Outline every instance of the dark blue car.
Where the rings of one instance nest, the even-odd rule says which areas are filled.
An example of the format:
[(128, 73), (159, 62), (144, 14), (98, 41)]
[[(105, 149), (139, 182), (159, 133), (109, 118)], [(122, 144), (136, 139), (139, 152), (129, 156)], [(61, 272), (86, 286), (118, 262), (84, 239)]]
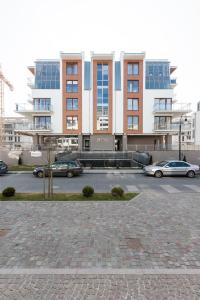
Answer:
[(0, 176), (2, 174), (6, 174), (8, 170), (8, 167), (6, 163), (4, 163), (1, 159), (0, 162)]

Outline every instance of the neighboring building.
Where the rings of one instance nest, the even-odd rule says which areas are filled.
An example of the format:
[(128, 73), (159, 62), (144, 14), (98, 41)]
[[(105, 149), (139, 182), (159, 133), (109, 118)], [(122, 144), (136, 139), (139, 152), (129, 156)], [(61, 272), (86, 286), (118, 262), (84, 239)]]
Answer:
[(22, 149), (31, 149), (32, 145), (32, 139), (30, 136), (22, 135), (21, 135), (15, 131), (15, 129), (24, 124), (25, 120), (24, 118), (19, 118), (7, 117), (5, 118), (4, 119), (4, 146), (11, 150)]
[(34, 67), (28, 67), (34, 77), (34, 82), (30, 81), (29, 85), (32, 90), (32, 103), (23, 105), (18, 103), (15, 110), (30, 120), (17, 128), (18, 133), (33, 135), (35, 144), (44, 144), (46, 139), (53, 138), (58, 140), (59, 145), (63, 144), (74, 145), (73, 149), (98, 151), (99, 150), (139, 150), (149, 146), (154, 148), (165, 147), (172, 144), (172, 136), (177, 134), (178, 130), (177, 118), (190, 112), (190, 104), (175, 103), (173, 90), (176, 85), (176, 79), (170, 77), (177, 68), (170, 66), (169, 60), (145, 60), (145, 53), (121, 53), (120, 60), (115, 60), (114, 53), (106, 54), (96, 54), (91, 52), (91, 61), (84, 61), (84, 53), (61, 53), (59, 60), (37, 60)]
[(197, 104), (197, 110), (192, 116), (192, 138), (194, 142), (195, 145), (200, 145), (200, 100)]

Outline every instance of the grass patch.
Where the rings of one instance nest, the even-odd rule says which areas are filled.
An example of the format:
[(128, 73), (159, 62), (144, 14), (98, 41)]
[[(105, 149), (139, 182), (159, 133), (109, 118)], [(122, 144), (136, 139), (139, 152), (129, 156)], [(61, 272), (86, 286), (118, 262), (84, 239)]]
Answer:
[[(121, 197), (115, 197), (113, 196), (109, 193), (94, 193), (93, 196), (89, 197), (85, 197), (81, 194), (75, 193), (60, 193), (58, 194), (54, 194), (52, 199), (46, 199), (44, 200), (51, 201), (101, 201), (128, 201), (138, 195), (138, 193), (126, 193)], [(0, 201), (43, 201), (43, 194), (39, 193), (16, 193), (15, 196), (9, 197), (3, 197), (2, 193), (0, 193)]]
[(34, 165), (12, 165), (14, 166), (9, 166), (8, 169), (8, 171), (33, 171), (35, 167)]

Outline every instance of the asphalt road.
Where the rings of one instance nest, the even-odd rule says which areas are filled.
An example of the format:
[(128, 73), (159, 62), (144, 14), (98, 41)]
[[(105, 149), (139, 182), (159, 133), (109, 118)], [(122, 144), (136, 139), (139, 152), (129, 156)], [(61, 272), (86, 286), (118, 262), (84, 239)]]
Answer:
[[(57, 192), (80, 192), (85, 185), (89, 185), (93, 186), (96, 192), (103, 192), (110, 191), (113, 186), (119, 186), (123, 187), (125, 191), (135, 192), (148, 191), (152, 191), (165, 192), (170, 194), (183, 192), (186, 193), (200, 193), (200, 175), (192, 179), (185, 177), (164, 177), (159, 179), (152, 177), (148, 177), (142, 174), (114, 174), (83, 174), (80, 176), (71, 178), (61, 177), (54, 177), (53, 181), (54, 191)], [(16, 189), (17, 192), (43, 192), (43, 179), (36, 178), (31, 174), (8, 174), (0, 177), (0, 191), (2, 191), (5, 187), (12, 186)], [(46, 183), (47, 185), (47, 178)]]

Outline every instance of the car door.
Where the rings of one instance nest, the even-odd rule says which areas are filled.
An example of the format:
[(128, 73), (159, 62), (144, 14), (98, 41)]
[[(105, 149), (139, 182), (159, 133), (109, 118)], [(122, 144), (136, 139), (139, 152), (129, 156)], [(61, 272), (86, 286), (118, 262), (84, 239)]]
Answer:
[(170, 162), (164, 166), (163, 169), (163, 174), (167, 176), (174, 175), (176, 174), (176, 162)]
[(176, 162), (177, 168), (176, 166), (177, 171), (177, 175), (186, 175), (188, 170), (188, 164), (184, 162), (180, 161), (178, 162)]

